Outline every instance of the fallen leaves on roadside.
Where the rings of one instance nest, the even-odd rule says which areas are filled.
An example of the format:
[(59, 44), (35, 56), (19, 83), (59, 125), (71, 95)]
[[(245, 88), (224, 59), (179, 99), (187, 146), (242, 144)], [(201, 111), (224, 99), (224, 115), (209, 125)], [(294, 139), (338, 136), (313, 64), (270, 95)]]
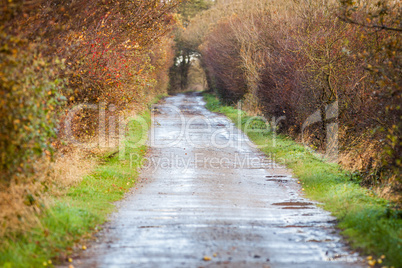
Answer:
[(206, 261), (211, 261), (211, 257), (207, 256), (204, 256), (203, 260)]

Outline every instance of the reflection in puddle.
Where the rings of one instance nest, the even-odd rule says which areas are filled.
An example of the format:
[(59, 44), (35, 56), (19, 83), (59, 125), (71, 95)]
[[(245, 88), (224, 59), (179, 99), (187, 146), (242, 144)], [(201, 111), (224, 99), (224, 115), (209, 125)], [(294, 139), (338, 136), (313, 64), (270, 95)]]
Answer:
[(268, 179), (265, 181), (273, 181), (275, 182), (286, 183), (290, 181), (286, 179), (287, 180), (279, 179)]
[(307, 202), (281, 202), (277, 203), (273, 203), (272, 205), (285, 206), (304, 206), (313, 205), (313, 203)]
[(300, 207), (294, 206), (296, 207), (283, 207), (280, 209), (312, 209), (312, 207), (303, 207), (305, 206)]

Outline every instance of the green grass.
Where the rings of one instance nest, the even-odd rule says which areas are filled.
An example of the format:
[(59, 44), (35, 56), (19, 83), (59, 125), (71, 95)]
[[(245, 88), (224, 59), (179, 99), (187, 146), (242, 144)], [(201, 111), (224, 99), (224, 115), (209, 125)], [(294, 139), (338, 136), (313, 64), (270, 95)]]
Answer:
[[(78, 186), (70, 188), (66, 195), (54, 201), (54, 205), (46, 210), (40, 218), (39, 225), (28, 232), (3, 241), (0, 254), (0, 267), (34, 267), (53, 266), (50, 261), (57, 262), (57, 256), (63, 256), (68, 257), (72, 254), (74, 245), (81, 245), (86, 242), (83, 238), (88, 237), (97, 230), (98, 226), (106, 221), (108, 216), (115, 208), (113, 202), (120, 200), (129, 189), (135, 185), (138, 173), (135, 167), (139, 165), (147, 150), (146, 146), (142, 145), (137, 148), (126, 147), (122, 160), (118, 153), (111, 156), (101, 156), (100, 159), (103, 164), (99, 165), (93, 173), (82, 180)], [(133, 140), (149, 131), (144, 132), (136, 126), (135, 122), (131, 122), (128, 127), (127, 138)], [(146, 111), (141, 115), (149, 127), (150, 121), (150, 112)], [(130, 154), (137, 154), (133, 159), (133, 167), (130, 167)]]
[(263, 152), (272, 157), (280, 164), (284, 164), (293, 171), (294, 175), (301, 181), (307, 197), (323, 203), (323, 207), (334, 215), (338, 220), (338, 226), (352, 247), (360, 250), (365, 254), (380, 257), (383, 253), (386, 257), (383, 264), (392, 265), (396, 267), (402, 267), (402, 227), (401, 211), (392, 210), (392, 205), (386, 200), (376, 197), (373, 192), (352, 181), (349, 173), (336, 164), (325, 162), (303, 146), (283, 135), (275, 135), (262, 120), (253, 119), (244, 112), (229, 106), (223, 106), (215, 96), (208, 94), (204, 94), (204, 98), (207, 103), (206, 107), (211, 111), (224, 114), (232, 120), (238, 127), (244, 131), (245, 123), (251, 120), (249, 128), (260, 131), (247, 133), (249, 137), (256, 145), (264, 145)]

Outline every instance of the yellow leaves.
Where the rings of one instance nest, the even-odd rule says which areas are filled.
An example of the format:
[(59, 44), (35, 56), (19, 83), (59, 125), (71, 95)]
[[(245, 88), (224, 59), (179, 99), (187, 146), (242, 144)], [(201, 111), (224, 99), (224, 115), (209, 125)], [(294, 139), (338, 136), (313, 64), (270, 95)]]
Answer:
[(369, 256), (365, 259), (367, 259), (367, 263), (371, 266), (375, 266), (376, 263), (381, 264), (382, 264), (383, 260), (384, 258), (385, 260), (385, 255), (381, 255), (381, 257), (377, 259), (377, 260), (372, 257), (374, 256)]
[(47, 266), (52, 264), (52, 261), (50, 260), (46, 261), (48, 262), (44, 261), (43, 264), (43, 266)]
[(211, 257), (207, 256), (204, 256), (203, 259), (205, 261), (211, 261)]

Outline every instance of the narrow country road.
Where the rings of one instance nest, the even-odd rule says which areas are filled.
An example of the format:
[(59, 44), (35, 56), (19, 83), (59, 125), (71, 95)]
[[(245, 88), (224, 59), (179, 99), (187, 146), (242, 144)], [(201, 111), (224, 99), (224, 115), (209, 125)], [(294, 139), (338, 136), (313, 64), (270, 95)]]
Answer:
[(358, 253), (351, 253), (334, 227), (334, 218), (310, 200), (304, 198), (300, 186), (290, 172), (267, 158), (224, 116), (209, 112), (205, 107), (201, 94), (191, 93), (168, 97), (154, 109), (153, 129), (150, 140), (151, 149), (141, 174), (138, 190), (134, 190), (118, 205), (119, 209), (98, 235), (97, 239), (74, 263), (74, 267), (296, 267), (302, 268), (313, 267), (362, 267)]

